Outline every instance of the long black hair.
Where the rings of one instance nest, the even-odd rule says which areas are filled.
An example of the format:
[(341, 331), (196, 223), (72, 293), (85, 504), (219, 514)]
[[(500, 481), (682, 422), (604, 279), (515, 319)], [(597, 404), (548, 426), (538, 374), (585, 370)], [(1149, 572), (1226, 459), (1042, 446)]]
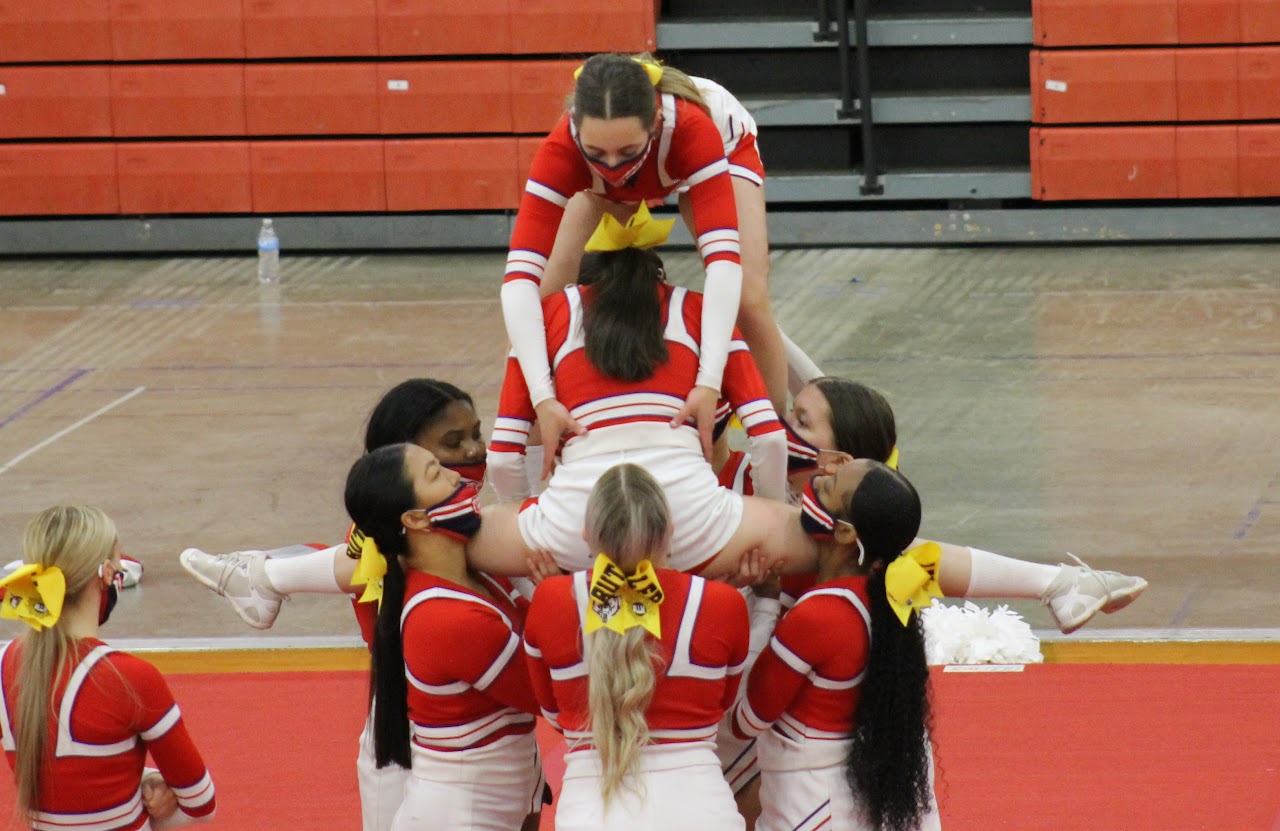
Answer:
[(365, 452), (393, 444), (415, 442), (420, 433), (435, 422), (449, 404), (455, 401), (463, 401), (474, 407), (472, 397), (451, 383), (429, 378), (413, 378), (400, 383), (384, 394), (369, 416), (365, 437)]
[(929, 780), (930, 746), (927, 732), (932, 720), (923, 630), (919, 614), (913, 614), (905, 627), (888, 604), (885, 592), (885, 567), (910, 546), (919, 529), (922, 511), (917, 491), (904, 476), (882, 464), (873, 463), (845, 506), (845, 517), (853, 526), (863, 546), (871, 573), (867, 584), (871, 620), (870, 649), (856, 714), (855, 732), (846, 765), (848, 781), (873, 827), (882, 831), (908, 831), (915, 828), (932, 803), (932, 791)]
[(661, 259), (651, 251), (634, 247), (615, 251), (599, 252), (592, 262), (593, 271), (588, 274), (589, 292), (584, 293), (584, 332), (586, 357), (593, 366), (608, 377), (629, 382), (645, 380), (668, 358), (661, 304), (657, 287), (665, 278)]
[(345, 505), (352, 520), (366, 536), (373, 539), (386, 558), (387, 570), (383, 580), (383, 595), (373, 637), (370, 688), (375, 698), (373, 721), (375, 755), (378, 768), (394, 764), (407, 768), (411, 767), (407, 692), (400, 624), (406, 579), (398, 557), (409, 552), (400, 517), (405, 512), (418, 506), (412, 480), (405, 470), (405, 444), (393, 444), (375, 449), (357, 460), (348, 474), (344, 496)]
[(835, 438), (835, 449), (857, 458), (864, 458), (884, 462), (888, 460), (897, 442), (895, 417), (892, 408), (881, 393), (861, 383), (840, 377), (824, 376), (812, 382), (824, 396), (830, 408), (832, 432)]

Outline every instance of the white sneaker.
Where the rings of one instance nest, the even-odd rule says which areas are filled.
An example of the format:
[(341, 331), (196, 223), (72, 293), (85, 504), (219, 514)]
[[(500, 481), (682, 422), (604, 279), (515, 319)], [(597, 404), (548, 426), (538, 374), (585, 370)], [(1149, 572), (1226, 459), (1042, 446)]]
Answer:
[(242, 620), (256, 629), (266, 629), (272, 626), (286, 597), (271, 587), (266, 577), (265, 566), (266, 555), (260, 551), (233, 552), (225, 555), (215, 555), (190, 547), (181, 553), (180, 561), (184, 569), (206, 587), (225, 597)]
[(1066, 635), (1086, 624), (1099, 610), (1109, 614), (1123, 608), (1137, 598), (1148, 585), (1147, 580), (1110, 571), (1098, 571), (1090, 567), (1074, 555), (1067, 553), (1078, 565), (1060, 564), (1060, 570), (1040, 599), (1048, 608), (1060, 630)]

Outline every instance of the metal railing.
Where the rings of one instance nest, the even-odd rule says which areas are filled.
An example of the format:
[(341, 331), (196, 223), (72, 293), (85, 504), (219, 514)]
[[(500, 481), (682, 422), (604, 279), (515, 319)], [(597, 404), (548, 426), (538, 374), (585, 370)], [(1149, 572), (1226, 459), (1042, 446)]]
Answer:
[[(850, 0), (818, 0), (816, 41), (836, 41), (840, 82), (840, 105), (837, 116), (842, 119), (858, 118), (863, 152), (863, 180), (860, 190), (862, 195), (880, 195), (885, 190), (880, 182), (874, 132), (874, 118), (872, 105), (868, 35), (869, 0), (852, 0), (852, 17), (850, 13)], [(857, 80), (855, 93), (853, 71), (855, 67)], [(831, 11), (833, 2), (835, 6), (834, 20)]]

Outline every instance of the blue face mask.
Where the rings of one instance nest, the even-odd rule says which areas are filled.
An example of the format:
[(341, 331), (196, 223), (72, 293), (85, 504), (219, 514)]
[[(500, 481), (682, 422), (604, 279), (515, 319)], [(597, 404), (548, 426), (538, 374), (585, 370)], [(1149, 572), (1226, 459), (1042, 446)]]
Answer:
[(463, 482), (444, 500), (429, 508), (424, 509), (434, 531), (464, 542), (468, 541), (478, 532), (481, 522), (478, 489), (474, 486)]
[(804, 486), (801, 499), (801, 523), (804, 530), (811, 538), (822, 540), (831, 540), (834, 536), (836, 521), (819, 499), (814, 489), (814, 481), (819, 477), (813, 476)]
[(798, 434), (785, 419), (783, 423), (787, 441), (787, 459), (789, 475), (817, 470), (818, 466), (819, 449)]

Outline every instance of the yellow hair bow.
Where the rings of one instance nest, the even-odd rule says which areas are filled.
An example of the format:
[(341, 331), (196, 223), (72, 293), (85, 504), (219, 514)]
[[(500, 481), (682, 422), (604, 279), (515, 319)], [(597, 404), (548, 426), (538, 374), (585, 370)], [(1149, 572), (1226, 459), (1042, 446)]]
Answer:
[(663, 244), (676, 220), (659, 220), (653, 219), (646, 204), (642, 201), (637, 210), (624, 225), (607, 212), (603, 216), (600, 223), (586, 244), (585, 251), (616, 251), (631, 247), (648, 248)]
[(597, 556), (592, 572), (584, 631), (589, 634), (603, 627), (622, 634), (634, 626), (641, 626), (656, 637), (661, 637), (660, 622), (658, 608), (663, 601), (664, 594), (651, 562), (647, 559), (640, 561), (634, 574), (628, 575), (606, 555), (602, 553)]
[(899, 458), (898, 448), (894, 446), (885, 464), (892, 469), (898, 470)]
[[(653, 60), (646, 60), (636, 57), (631, 59), (640, 64), (645, 70), (652, 85), (656, 88), (661, 80), (663, 73), (663, 68), (661, 64)], [(583, 66), (579, 65), (575, 70), (573, 74), (575, 81), (579, 78), (583, 70)]]
[(37, 631), (53, 626), (60, 617), (66, 595), (66, 583), (64, 573), (57, 567), (44, 568), (39, 564), (25, 564), (0, 581), (0, 588), (4, 588), (6, 593), (0, 611), (0, 618), (21, 620)]
[(936, 579), (936, 575), (941, 555), (941, 548), (936, 542), (925, 542), (906, 551), (889, 564), (885, 573), (885, 588), (889, 603), (905, 627), (908, 623), (912, 611), (930, 606), (934, 597), (944, 597), (943, 593)]
[(364, 585), (365, 589), (357, 602), (377, 602), (380, 610), (383, 594), (383, 579), (387, 571), (386, 557), (381, 553), (374, 539), (356, 528), (352, 531), (349, 551), (358, 544), (359, 548), (359, 557), (351, 579), (351, 585)]

